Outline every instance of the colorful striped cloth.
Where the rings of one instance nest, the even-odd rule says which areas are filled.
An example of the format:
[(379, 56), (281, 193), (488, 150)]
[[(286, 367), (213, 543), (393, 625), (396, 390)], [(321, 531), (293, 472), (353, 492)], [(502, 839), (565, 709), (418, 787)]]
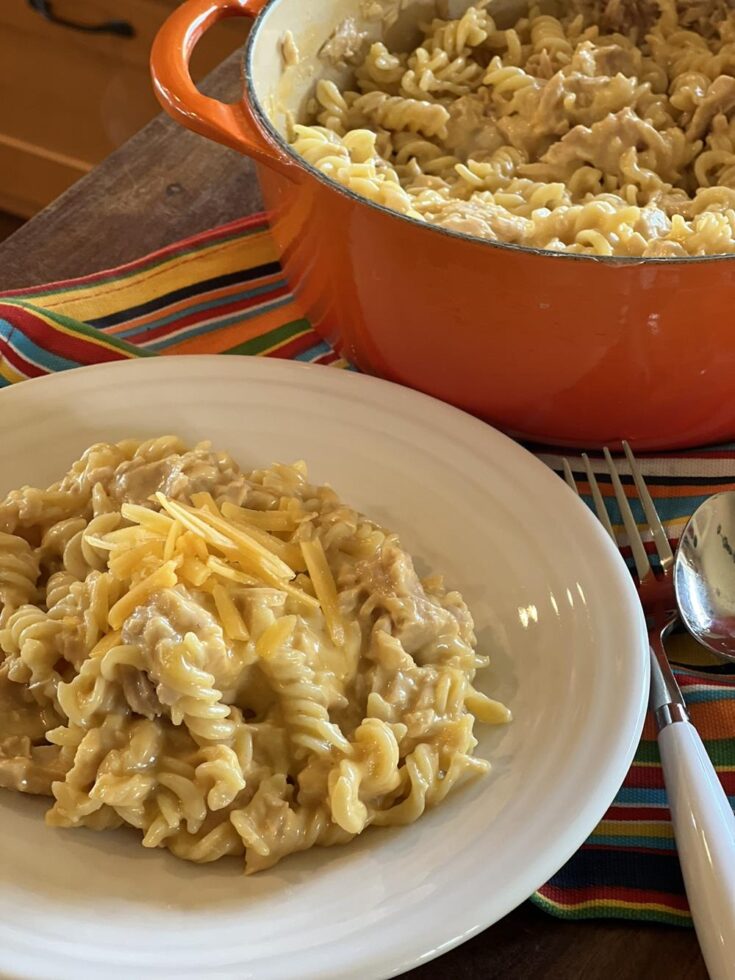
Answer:
[[(285, 279), (264, 217), (258, 216), (215, 229), (122, 267), (79, 279), (0, 295), (0, 387), (52, 372), (105, 361), (170, 354), (207, 353), (263, 355), (349, 367), (310, 327)], [(653, 727), (649, 719), (633, 765), (612, 806), (582, 849), (533, 898), (541, 908), (564, 918), (613, 917), (686, 924), (690, 921), (674, 844)], [(735, 804), (735, 677), (696, 652), (683, 635), (673, 641), (673, 659), (689, 664), (677, 672), (693, 717), (725, 785)], [(677, 538), (689, 514), (704, 497), (720, 489), (735, 489), (735, 452), (731, 446), (702, 452), (672, 454), (642, 460), (643, 471), (672, 536)], [(542, 452), (543, 461), (560, 471), (562, 457)], [(578, 458), (571, 461), (584, 491), (583, 470)], [(603, 491), (612, 499), (610, 482), (600, 475)]]
[(265, 218), (254, 216), (188, 239), (124, 266), (75, 280), (0, 294), (0, 386), (72, 367), (141, 356), (213, 353), (265, 355), (346, 367), (345, 363), (318, 337), (304, 317), (287, 284)]

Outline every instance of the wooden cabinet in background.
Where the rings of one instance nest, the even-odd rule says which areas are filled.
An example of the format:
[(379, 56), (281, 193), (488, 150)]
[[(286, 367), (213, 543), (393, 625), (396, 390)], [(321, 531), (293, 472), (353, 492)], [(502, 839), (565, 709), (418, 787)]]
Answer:
[[(148, 64), (149, 51), (156, 31), (179, 0), (52, 0), (39, 6), (51, 9), (52, 16), (83, 25), (95, 25), (112, 20), (131, 25), (133, 37), (86, 32), (49, 21), (31, 6), (30, 0), (0, 0), (0, 209), (25, 217), (33, 215), (148, 122), (160, 110), (151, 86)], [(246, 40), (247, 24), (240, 18), (227, 21), (207, 33), (195, 52), (191, 71), (198, 80)]]

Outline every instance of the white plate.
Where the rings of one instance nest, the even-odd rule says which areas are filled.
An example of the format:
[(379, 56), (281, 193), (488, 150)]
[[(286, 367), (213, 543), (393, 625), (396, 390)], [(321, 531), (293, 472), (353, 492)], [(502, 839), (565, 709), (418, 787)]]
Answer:
[(207, 866), (186, 865), (162, 851), (144, 851), (133, 833), (47, 830), (42, 821), (45, 802), (0, 791), (0, 974), (37, 979), (208, 977), (268, 980), (391, 976), (433, 958), (507, 914), (561, 867), (594, 828), (625, 776), (642, 727), (648, 684), (648, 657), (642, 615), (625, 565), (590, 513), (551, 471), (507, 438), (459, 411), (399, 386), (346, 372), (270, 360), (219, 356), (155, 359), (94, 367), (23, 383), (0, 394), (0, 494), (21, 483), (48, 484), (91, 442), (174, 432), (188, 439), (210, 438), (246, 467), (305, 458), (315, 479), (332, 483), (342, 497), (400, 533), (404, 543), (426, 566), (443, 571), (449, 584), (461, 590), (475, 615), (482, 648), (494, 655), (482, 687), (510, 704), (516, 718), (508, 728), (481, 731), (479, 752), (494, 762), (490, 776), (460, 791), (413, 826), (370, 831), (345, 848), (318, 849), (286, 860), (271, 871), (245, 879), (238, 860)]

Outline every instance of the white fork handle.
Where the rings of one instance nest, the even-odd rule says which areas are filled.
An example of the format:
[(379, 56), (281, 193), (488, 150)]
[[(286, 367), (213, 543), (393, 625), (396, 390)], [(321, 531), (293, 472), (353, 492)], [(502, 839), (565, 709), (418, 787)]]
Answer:
[(677, 721), (664, 726), (657, 736), (676, 842), (688, 899), (697, 935), (706, 965), (712, 980), (735, 980), (735, 816), (697, 730), (687, 721)]

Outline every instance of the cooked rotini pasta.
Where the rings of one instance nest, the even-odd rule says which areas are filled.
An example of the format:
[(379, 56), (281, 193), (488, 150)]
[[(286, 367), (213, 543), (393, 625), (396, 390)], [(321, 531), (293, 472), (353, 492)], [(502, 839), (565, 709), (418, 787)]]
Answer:
[[(330, 487), (311, 484), (303, 462), (243, 473), (227, 454), (214, 452), (206, 442), (190, 449), (174, 437), (93, 446), (48, 490), (23, 486), (0, 503), (0, 788), (51, 796), (50, 826), (104, 830), (127, 826), (140, 832), (145, 847), (165, 847), (178, 857), (201, 863), (243, 854), (247, 873), (265, 869), (293, 851), (347, 842), (368, 827), (411, 823), (459, 783), (487, 771), (490, 764), (474, 756), (474, 722), (501, 724), (510, 720), (509, 709), (474, 688), (475, 673), (488, 662), (477, 654), (472, 618), (459, 593), (446, 591), (440, 577), (421, 580), (396, 536), (340, 502)], [(324, 108), (336, 119), (343, 107), (327, 92)], [(462, 31), (480, 30), (475, 20)]]
[[(382, 41), (357, 43), (353, 29), (350, 48), (339, 45), (340, 65), (354, 68), (354, 85), (341, 91), (333, 81), (318, 81), (304, 124), (292, 124), (291, 142), (313, 167), (356, 193), (413, 218), (470, 236), (529, 247), (593, 255), (662, 258), (735, 252), (735, 10), (729, 0), (578, 0), (529, 6), (513, 25), (493, 20), (493, 0), (479, 0), (454, 21), (436, 18), (420, 25), (421, 43), (407, 50), (393, 50)], [(388, 28), (414, 1), (375, 2)], [(332, 48), (327, 44), (321, 53), (332, 61)]]

